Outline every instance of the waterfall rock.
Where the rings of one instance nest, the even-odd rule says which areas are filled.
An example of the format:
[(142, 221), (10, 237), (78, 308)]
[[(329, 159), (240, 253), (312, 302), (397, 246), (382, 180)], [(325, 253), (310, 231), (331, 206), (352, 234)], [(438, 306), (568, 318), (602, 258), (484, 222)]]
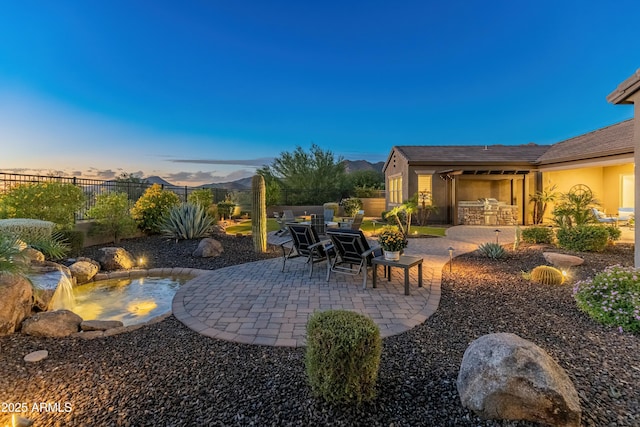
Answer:
[(57, 310), (59, 311), (44, 312), (38, 313), (26, 319), (22, 323), (22, 333), (29, 335), (43, 337), (65, 337), (79, 331), (83, 319), (76, 314), (68, 310)]
[(94, 262), (90, 260), (79, 260), (72, 264), (69, 268), (70, 272), (76, 279), (77, 284), (83, 284), (91, 281), (98, 272), (100, 268), (98, 263)]
[(220, 255), (223, 251), (223, 246), (219, 241), (212, 238), (203, 238), (199, 243), (198, 247), (193, 253), (193, 257), (204, 257), (202, 258), (211, 257), (215, 257)]
[(98, 260), (104, 270), (128, 270), (136, 266), (135, 260), (131, 254), (123, 248), (117, 247), (106, 247), (100, 249), (101, 254)]
[(457, 387), (463, 406), (472, 410), (481, 417), (489, 419), (525, 420), (556, 426), (580, 426), (581, 418), (581, 410), (578, 395), (568, 375), (545, 351), (531, 342), (509, 333), (498, 333), (483, 336), (472, 342), (465, 352), (457, 380)]
[(43, 253), (40, 251), (36, 249), (29, 247), (25, 248), (21, 252), (25, 257), (31, 261), (41, 262), (45, 261), (45, 257)]
[(80, 325), (81, 331), (106, 331), (106, 330), (123, 326), (123, 322), (112, 320), (113, 321), (105, 320), (84, 320)]
[(54, 304), (53, 298), (59, 288), (63, 288), (60, 290), (67, 290), (73, 287), (73, 281), (71, 281), (71, 271), (65, 266), (50, 262), (40, 263), (32, 264), (31, 271), (28, 276), (33, 284), (34, 292), (34, 304), (39, 310), (46, 311), (52, 309), (65, 308)]
[(14, 333), (24, 319), (29, 316), (32, 308), (32, 299), (33, 295), (31, 285), (25, 277), (18, 275), (13, 275), (0, 273), (0, 336), (8, 335)]

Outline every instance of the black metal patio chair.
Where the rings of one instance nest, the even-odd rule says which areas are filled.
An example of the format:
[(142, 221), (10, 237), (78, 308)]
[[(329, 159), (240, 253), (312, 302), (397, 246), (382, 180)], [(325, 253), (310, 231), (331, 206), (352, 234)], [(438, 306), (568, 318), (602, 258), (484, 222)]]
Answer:
[(331, 272), (357, 275), (364, 271), (363, 284), (363, 289), (366, 288), (368, 270), (372, 265), (371, 261), (374, 257), (382, 255), (382, 249), (378, 246), (371, 247), (361, 230), (335, 229), (328, 229), (326, 233), (331, 240), (331, 245), (325, 248), (328, 250), (333, 248), (335, 255), (328, 265), (326, 281), (329, 281)]
[[(299, 257), (305, 257), (310, 265), (309, 277), (311, 277), (313, 272), (313, 265), (318, 262), (326, 261), (330, 262), (333, 250), (325, 247), (330, 241), (321, 241), (314, 227), (310, 224), (288, 223), (287, 227), (292, 238), (280, 244), (283, 252), (283, 262), (282, 271), (284, 272), (287, 259)], [(287, 243), (291, 243), (291, 248), (288, 247)]]

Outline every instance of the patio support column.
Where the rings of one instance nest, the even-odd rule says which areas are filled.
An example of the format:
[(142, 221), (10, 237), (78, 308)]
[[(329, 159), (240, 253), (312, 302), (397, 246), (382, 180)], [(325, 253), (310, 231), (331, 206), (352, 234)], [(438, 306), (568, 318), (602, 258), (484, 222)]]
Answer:
[[(639, 164), (640, 160), (640, 68), (633, 75), (618, 85), (616, 89), (607, 96), (607, 101), (616, 104), (634, 104), (634, 134), (633, 138), (634, 144), (634, 166)], [(635, 185), (635, 195), (634, 210), (636, 219), (640, 213), (640, 171), (634, 167)], [(640, 246), (635, 244), (634, 262), (636, 268), (640, 268)], [(636, 243), (640, 241), (640, 227), (636, 220), (634, 231), (634, 239)]]

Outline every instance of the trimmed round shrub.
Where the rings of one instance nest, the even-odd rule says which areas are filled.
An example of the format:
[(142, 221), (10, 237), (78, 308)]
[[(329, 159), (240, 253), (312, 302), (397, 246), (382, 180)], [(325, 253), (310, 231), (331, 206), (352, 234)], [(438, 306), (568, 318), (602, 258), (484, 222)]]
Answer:
[(382, 349), (382, 343), (378, 326), (369, 318), (361, 314), (343, 310), (329, 310), (322, 312), (316, 312), (309, 320), (307, 327), (307, 346), (305, 358), (306, 370), (313, 393), (331, 403), (360, 403), (372, 400), (375, 396), (375, 390)]
[(574, 285), (573, 294), (579, 308), (599, 323), (610, 326), (616, 326), (622, 330), (636, 333), (640, 332), (640, 271), (631, 267), (612, 266), (597, 274), (594, 278), (578, 282)]
[(341, 203), (344, 211), (345, 215), (350, 216), (354, 216), (358, 211), (362, 209), (363, 205), (362, 201), (358, 198), (346, 198), (348, 199), (343, 199)]
[(609, 233), (606, 226), (596, 225), (583, 225), (571, 228), (565, 227), (558, 229), (556, 234), (558, 246), (567, 249), (580, 252), (600, 252), (604, 250), (609, 240)]
[(553, 267), (544, 265), (535, 267), (531, 272), (531, 280), (537, 283), (548, 285), (559, 285), (564, 282), (565, 278), (561, 271)]
[(323, 209), (329, 209), (333, 210), (333, 216), (336, 217), (338, 216), (340, 207), (338, 203), (332, 202), (328, 202), (323, 204)]
[(180, 199), (175, 193), (169, 190), (165, 190), (158, 184), (152, 184), (136, 202), (131, 211), (132, 216), (141, 230), (147, 233), (154, 234), (159, 233), (164, 219), (168, 214), (171, 208), (180, 204)]
[(536, 244), (549, 244), (553, 242), (554, 234), (552, 228), (548, 227), (536, 226), (532, 226), (522, 230), (522, 240), (527, 243)]

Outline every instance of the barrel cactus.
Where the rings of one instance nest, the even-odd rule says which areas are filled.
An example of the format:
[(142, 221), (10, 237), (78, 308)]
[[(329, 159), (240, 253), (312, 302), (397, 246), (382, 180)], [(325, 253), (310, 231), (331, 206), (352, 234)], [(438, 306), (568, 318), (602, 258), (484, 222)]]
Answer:
[(539, 266), (534, 268), (531, 272), (531, 280), (537, 283), (540, 283), (546, 285), (559, 285), (563, 283), (565, 279), (563, 273), (559, 270), (553, 267), (549, 266)]
[(262, 253), (266, 252), (267, 244), (267, 226), (266, 203), (266, 189), (264, 177), (260, 175), (255, 175), (252, 179), (252, 213), (251, 217), (252, 225), (252, 233), (254, 246), (254, 250), (258, 253)]

